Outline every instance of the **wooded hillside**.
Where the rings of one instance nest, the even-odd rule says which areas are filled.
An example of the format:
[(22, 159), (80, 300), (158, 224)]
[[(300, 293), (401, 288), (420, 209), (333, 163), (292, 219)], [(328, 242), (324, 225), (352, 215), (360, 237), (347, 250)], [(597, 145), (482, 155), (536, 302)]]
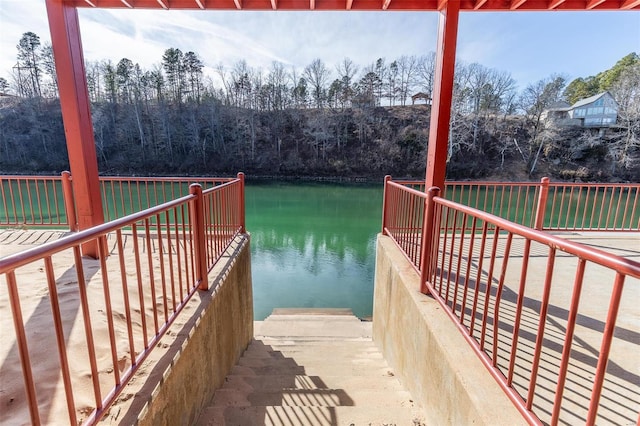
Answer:
[[(259, 112), (220, 105), (219, 101), (211, 100), (191, 108), (153, 108), (144, 114), (143, 125), (160, 132), (172, 132), (171, 139), (167, 134), (140, 140), (134, 111), (121, 106), (116, 110), (107, 104), (94, 106), (94, 119), (96, 123), (96, 142), (100, 171), (104, 174), (165, 175), (229, 175), (239, 171), (256, 176), (309, 176), (382, 178), (386, 174), (401, 177), (423, 178), (424, 174), (430, 107), (425, 105), (345, 109), (341, 111), (312, 109)], [(628, 130), (622, 127), (610, 129), (602, 137), (596, 132), (573, 128), (546, 128), (541, 133), (543, 145), (534, 173), (529, 174), (538, 147), (532, 144), (531, 123), (523, 116), (487, 116), (479, 119), (472, 117), (459, 117), (447, 173), (449, 179), (528, 180), (548, 175), (557, 180), (608, 181), (640, 181), (640, 151), (634, 146), (626, 153), (628, 167), (622, 167), (615, 155), (623, 150)], [(19, 99), (5, 100), (0, 110), (1, 140), (0, 170), (6, 173), (56, 173), (69, 168), (59, 105), (56, 101), (40, 102)], [(99, 126), (105, 116), (111, 119)]]
[[(359, 177), (378, 179), (385, 175), (423, 178), (431, 106), (422, 103), (411, 105), (412, 93), (432, 93), (434, 53), (419, 58), (403, 56), (389, 63), (381, 58), (362, 68), (346, 58), (332, 70), (318, 58), (299, 72), (274, 61), (270, 70), (252, 69), (242, 60), (229, 69), (219, 66), (217, 83), (203, 74), (203, 64), (196, 53), (167, 48), (160, 67), (146, 71), (130, 60), (86, 64), (99, 169), (102, 174), (170, 175), (223, 175), (243, 171), (249, 175)], [(574, 80), (568, 86), (565, 77), (554, 75), (540, 80), (518, 93), (510, 74), (475, 64), (458, 64), (456, 69), (447, 178), (521, 180), (547, 175), (555, 179), (593, 181), (640, 181), (640, 58), (634, 52), (597, 76)], [(41, 46), (35, 33), (25, 33), (18, 46), (18, 72), (11, 84), (0, 77), (0, 171), (7, 173), (57, 173), (69, 167), (50, 46)], [(602, 133), (576, 128), (559, 128), (542, 120), (542, 112), (555, 102), (603, 90), (609, 90), (620, 104), (618, 124)]]

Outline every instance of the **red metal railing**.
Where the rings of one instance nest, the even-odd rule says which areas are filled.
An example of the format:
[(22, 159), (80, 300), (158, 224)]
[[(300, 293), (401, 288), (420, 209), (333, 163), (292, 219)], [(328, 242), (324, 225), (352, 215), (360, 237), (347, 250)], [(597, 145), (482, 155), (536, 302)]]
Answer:
[[(53, 226), (68, 226), (73, 231), (77, 230), (74, 195), (71, 184), (72, 178), (69, 172), (63, 172), (61, 176), (0, 176), (0, 225)], [(101, 195), (105, 220), (110, 221), (150, 207), (158, 205), (188, 194), (190, 184), (198, 183), (205, 189), (231, 181), (234, 178), (224, 178), (194, 177), (190, 178), (172, 177), (100, 177)]]
[[(244, 233), (244, 177), (240, 173), (238, 178), (205, 191), (198, 185), (191, 185), (190, 194), (148, 209), (16, 254), (0, 259), (0, 272), (7, 284), (9, 301), (0, 308), (10, 306), (15, 328), (15, 343), (0, 367), (3, 380), (17, 382), (15, 365), (21, 365), (26, 401), (21, 388), (3, 415), (30, 417), (32, 424), (63, 421), (66, 412), (69, 424), (92, 424), (100, 420), (197, 290), (208, 290), (207, 274), (239, 234)], [(99, 248), (99, 260), (81, 258), (81, 245), (95, 241)], [(65, 402), (57, 403), (51, 383), (57, 383), (60, 376), (64, 385)], [(44, 332), (39, 329), (37, 318), (51, 318), (54, 326)], [(24, 302), (35, 291), (38, 299), (36, 308)], [(3, 341), (11, 342), (10, 330), (3, 330)], [(57, 359), (49, 351), (57, 346)], [(75, 360), (70, 363), (69, 354), (74, 354)], [(87, 399), (86, 390), (93, 394)]]
[[(519, 224), (551, 231), (621, 231), (640, 230), (640, 184), (591, 184), (551, 183), (544, 177), (540, 183), (460, 182), (446, 182), (444, 198), (485, 211)], [(55, 226), (68, 226), (73, 231), (77, 230), (74, 196), (71, 186), (71, 175), (64, 171), (61, 177), (42, 177), (0, 176), (0, 225)], [(188, 186), (192, 183), (199, 183), (205, 188), (228, 182), (232, 178), (118, 177), (100, 177), (101, 191), (105, 220), (109, 221), (176, 198), (188, 194)], [(424, 181), (402, 181), (404, 185), (424, 192)]]
[(48, 176), (0, 176), (0, 225), (59, 226), (64, 226), (68, 225), (64, 202), (62, 181), (64, 177)]
[[(636, 231), (640, 230), (640, 184), (600, 184), (548, 183), (548, 199), (545, 209), (543, 229), (555, 231)], [(543, 191), (547, 190), (542, 183)]]
[(101, 191), (104, 214), (107, 221), (122, 217), (148, 207), (158, 205), (185, 195), (189, 193), (189, 186), (193, 183), (199, 183), (203, 189), (214, 187), (233, 180), (233, 178), (217, 178), (195, 177), (191, 178), (169, 177), (100, 177)]
[[(552, 231), (625, 231), (640, 230), (640, 184), (600, 184), (554, 183), (543, 177), (540, 183), (530, 182), (446, 182), (443, 198), (484, 211), (525, 226)], [(424, 193), (424, 181), (398, 181), (402, 184)]]
[[(640, 263), (557, 237), (439, 197), (435, 188), (427, 194), (388, 180), (385, 187), (383, 232), (394, 240), (421, 276), (422, 292), (431, 294), (442, 306), (501, 387), (531, 424), (585, 423), (606, 422), (619, 415), (613, 422), (635, 422), (639, 403), (624, 402), (625, 398), (636, 399), (638, 394), (625, 395), (629, 388), (637, 387), (628, 377), (633, 376), (633, 365), (624, 374), (607, 371), (612, 342), (621, 347), (630, 342), (613, 335), (626, 279), (640, 279)], [(588, 285), (596, 300), (580, 301)], [(612, 364), (621, 369), (626, 361), (616, 358)], [(638, 334), (631, 330), (616, 330), (620, 334)], [(585, 270), (599, 273), (585, 275)], [(622, 399), (621, 405), (610, 404)], [(598, 408), (605, 413), (598, 417)], [(634, 357), (633, 347), (628, 357)]]

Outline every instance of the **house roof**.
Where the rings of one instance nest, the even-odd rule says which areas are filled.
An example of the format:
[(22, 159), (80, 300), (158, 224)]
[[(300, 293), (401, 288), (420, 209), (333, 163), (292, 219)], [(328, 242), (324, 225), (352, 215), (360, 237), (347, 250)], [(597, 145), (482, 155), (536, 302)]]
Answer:
[[(78, 7), (102, 8), (179, 9), (246, 10), (404, 10), (408, 11), (443, 10), (449, 1), (456, 0), (61, 0), (65, 3)], [(640, 10), (640, 0), (459, 0), (460, 10), (479, 11), (529, 11), (564, 10)]]
[(582, 99), (574, 103), (571, 107), (571, 109), (574, 109), (591, 103), (594, 102), (606, 94), (608, 94), (613, 98), (609, 92), (605, 90), (605, 92), (600, 93), (587, 98)]
[(547, 110), (550, 111), (568, 111), (571, 109), (571, 105), (568, 103), (564, 101), (559, 101), (551, 104)]

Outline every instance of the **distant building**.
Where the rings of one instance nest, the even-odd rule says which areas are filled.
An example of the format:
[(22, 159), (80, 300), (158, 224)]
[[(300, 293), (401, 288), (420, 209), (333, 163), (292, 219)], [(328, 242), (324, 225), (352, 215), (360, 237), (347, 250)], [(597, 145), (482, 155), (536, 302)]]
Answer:
[(574, 104), (570, 106), (565, 102), (555, 103), (543, 113), (543, 119), (552, 121), (558, 125), (564, 126), (573, 125), (588, 128), (602, 128), (609, 127), (615, 124), (617, 120), (618, 104), (609, 92), (607, 91), (578, 101)]

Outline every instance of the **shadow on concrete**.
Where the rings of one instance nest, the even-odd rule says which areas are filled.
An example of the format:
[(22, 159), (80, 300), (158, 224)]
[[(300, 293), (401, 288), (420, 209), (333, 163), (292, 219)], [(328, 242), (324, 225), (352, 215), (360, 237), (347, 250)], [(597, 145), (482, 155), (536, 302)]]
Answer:
[(224, 425), (287, 425), (306, 424), (336, 426), (340, 424), (336, 407), (347, 406), (355, 406), (354, 402), (344, 389), (330, 389), (320, 376), (306, 376), (304, 366), (259, 340), (253, 340), (240, 362), (226, 379), (223, 387), (216, 392), (208, 409), (204, 411), (198, 425), (217, 424), (224, 420)]

